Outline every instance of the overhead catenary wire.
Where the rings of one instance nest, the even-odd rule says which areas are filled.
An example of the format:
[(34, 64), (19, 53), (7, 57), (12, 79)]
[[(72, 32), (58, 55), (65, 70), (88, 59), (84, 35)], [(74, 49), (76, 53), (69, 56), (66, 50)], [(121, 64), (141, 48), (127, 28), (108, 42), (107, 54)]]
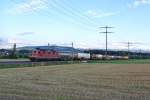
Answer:
[[(87, 22), (91, 24), (91, 26), (95, 27), (98, 26), (97, 22), (96, 22), (88, 16), (84, 14), (85, 12), (79, 12), (82, 11), (82, 10), (79, 11), (77, 8), (79, 7), (73, 8), (74, 4), (73, 6), (70, 0), (67, 1), (67, 2), (64, 0), (52, 0), (56, 2), (54, 3), (60, 4), (58, 5), (62, 7), (63, 8), (65, 8), (63, 9), (71, 13), (72, 14), (77, 16), (78, 17), (79, 17)], [(80, 9), (82, 9), (81, 7)], [(70, 2), (70, 3), (69, 4), (69, 2)], [(64, 4), (64, 5), (63, 6), (63, 4)]]
[[(75, 25), (80, 28), (82, 27), (83, 29), (88, 30), (93, 30), (91, 31), (95, 30), (95, 27), (91, 27), (90, 24), (86, 23), (89, 22), (83, 19), (84, 18), (78, 19), (78, 18), (74, 16), (75, 15), (70, 13), (64, 9), (59, 7), (56, 3), (57, 2), (52, 1), (50, 2), (49, 3), (49, 9), (48, 9), (44, 11), (43, 12), (45, 13), (40, 13), (42, 12), (38, 11), (39, 15), (41, 15), (45, 17), (50, 18), (47, 20), (51, 20), (50, 19), (52, 15), (60, 16), (60, 15), (64, 17), (64, 19), (68, 21), (69, 20)], [(14, 0), (12, 1), (10, 1), (16, 4), (17, 3), (19, 3)], [(37, 12), (35, 9), (34, 12)], [(43, 1), (47, 3), (49, 2)], [(54, 17), (57, 21), (58, 19), (57, 19)], [(62, 20), (58, 20), (60, 21), (62, 21)]]
[[(73, 24), (75, 24), (79, 27), (81, 27), (85, 29), (91, 30), (95, 30), (95, 28), (93, 27), (89, 27), (93, 25), (94, 26), (96, 22), (94, 22), (90, 17), (83, 15), (85, 14), (80, 13), (79, 9), (77, 9), (72, 6), (73, 4), (71, 0), (53, 0), (49, 3), (51, 3), (50, 6), (52, 9), (50, 10), (48, 9), (47, 11), (46, 9), (44, 13), (42, 13), (39, 11), (38, 10), (39, 15), (41, 15), (50, 19), (47, 20), (50, 20), (51, 15), (54, 14), (58, 15), (60, 14), (64, 16), (69, 16), (64, 19), (70, 19)], [(75, 20), (79, 20), (77, 19), (83, 19), (85, 20), (77, 21)], [(16, 0), (11, 1), (13, 0), (10, 1), (15, 2)], [(90, 25), (87, 25), (88, 22)], [(66, 7), (63, 5), (67, 5)], [(47, 3), (49, 2), (44, 1)], [(35, 12), (37, 12), (36, 9)], [(16, 3), (18, 3), (17, 1)], [(77, 16), (74, 16), (75, 15)]]
[(69, 16), (65, 18), (69, 19), (68, 18), (70, 19), (75, 23), (79, 24), (80, 22), (80, 25), (84, 25), (83, 26), (88, 28), (89, 29), (95, 30), (95, 27), (92, 27), (90, 22), (89, 21), (84, 19), (77, 15), (72, 11), (71, 11), (68, 9), (67, 9), (59, 3), (54, 0), (50, 2), (53, 3), (51, 5), (52, 9), (56, 9), (59, 13), (61, 13), (66, 16), (66, 15)]
[[(46, 13), (43, 14), (43, 13), (40, 12), (40, 11), (36, 11), (36, 10), (34, 11), (35, 13), (38, 12), (37, 14), (40, 13), (40, 15), (44, 16), (44, 17), (50, 18), (51, 17), (51, 14), (59, 15), (61, 13), (62, 15), (66, 15), (66, 14), (68, 15), (66, 11), (60, 8), (57, 8), (58, 6), (55, 2), (53, 2), (50, 7), (53, 9), (56, 9), (56, 13), (55, 10), (47, 10), (45, 11)], [(71, 17), (69, 17), (69, 19), (71, 19), (72, 21), (73, 22), (76, 23), (76, 24), (78, 27), (80, 26), (86, 30), (95, 30), (95, 28), (92, 28), (89, 25), (87, 25), (88, 24), (83, 22), (83, 20), (80, 22), (79, 23), (77, 21), (73, 20), (77, 18), (72, 19), (72, 16), (75, 16), (72, 14)], [(63, 10), (63, 11), (62, 10)], [(69, 13), (70, 14), (70, 13)], [(69, 16), (70, 16), (70, 15)], [(67, 17), (68, 18), (68, 17)], [(82, 19), (83, 19), (83, 18)], [(88, 22), (88, 21), (87, 22)]]

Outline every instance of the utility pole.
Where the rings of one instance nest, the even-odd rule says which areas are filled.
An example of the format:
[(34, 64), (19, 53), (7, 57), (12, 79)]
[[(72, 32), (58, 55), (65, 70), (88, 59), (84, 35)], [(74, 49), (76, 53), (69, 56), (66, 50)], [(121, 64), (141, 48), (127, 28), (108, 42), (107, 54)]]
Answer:
[(131, 42), (127, 42), (128, 52), (128, 58), (130, 55), (130, 46), (132, 43)]
[(74, 58), (74, 43), (73, 42), (71, 43), (72, 49), (72, 62)]
[(99, 32), (106, 35), (106, 46), (105, 55), (107, 59), (108, 51), (108, 34), (112, 33), (114, 32), (109, 32), (108, 29), (114, 28), (112, 27), (107, 26), (103, 27), (99, 27), (107, 30), (104, 32)]
[(127, 50), (128, 48), (127, 53), (128, 51), (128, 57), (130, 57), (130, 47), (136, 44), (140, 44), (142, 43), (134, 42), (120, 42), (127, 45)]
[(48, 50), (50, 50), (50, 43), (48, 43)]
[(119, 42), (125, 44), (127, 48), (127, 52), (129, 54), (127, 54), (129, 58), (130, 54), (130, 48), (132, 44), (135, 44), (131, 42)]

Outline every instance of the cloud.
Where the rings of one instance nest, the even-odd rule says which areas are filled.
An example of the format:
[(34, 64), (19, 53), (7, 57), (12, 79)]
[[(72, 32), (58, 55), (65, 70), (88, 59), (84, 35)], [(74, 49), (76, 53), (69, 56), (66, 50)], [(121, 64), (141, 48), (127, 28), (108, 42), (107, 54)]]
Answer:
[(0, 49), (9, 48), (13, 46), (10, 46), (9, 42), (8, 44), (8, 39), (4, 38), (0, 38)]
[(23, 36), (28, 35), (34, 35), (36, 33), (32, 32), (25, 32), (17, 34)]
[(112, 16), (118, 13), (119, 12), (105, 12), (93, 10), (91, 9), (92, 10), (88, 10), (87, 13), (89, 15), (96, 18), (99, 18)]
[(130, 8), (133, 8), (144, 5), (149, 5), (150, 4), (150, 0), (135, 0), (130, 4), (128, 4), (129, 9)]
[(30, 13), (38, 10), (43, 9), (48, 7), (48, 0), (30, 0), (30, 2), (25, 2), (18, 4), (15, 5), (14, 8), (12, 8), (9, 12), (9, 13), (14, 14), (15, 14)]
[(1, 38), (0, 39), (0, 45), (5, 43), (7, 41), (5, 39)]
[(3, 48), (12, 48), (14, 43), (18, 44), (17, 45), (17, 47), (26, 46), (34, 44), (32, 43), (37, 43), (35, 42), (31, 42), (33, 41), (26, 40), (15, 38), (0, 38), (0, 49)]

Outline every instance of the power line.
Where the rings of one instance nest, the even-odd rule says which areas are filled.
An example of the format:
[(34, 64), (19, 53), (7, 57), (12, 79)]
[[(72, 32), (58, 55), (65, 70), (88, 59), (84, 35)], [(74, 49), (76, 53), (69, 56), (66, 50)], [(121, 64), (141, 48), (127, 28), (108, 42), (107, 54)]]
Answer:
[[(77, 19), (77, 18), (73, 12), (71, 13), (68, 12), (66, 8), (65, 10), (63, 6), (63, 8), (58, 7), (58, 2), (57, 4), (55, 0), (55, 3), (53, 0), (50, 2), (50, 6), (48, 6), (52, 9), (50, 11), (49, 9), (44, 11), (46, 11), (46, 13), (44, 13), (46, 17), (50, 18), (52, 14), (56, 14), (55, 15), (57, 14), (57, 16), (60, 16), (61, 13), (62, 17), (63, 15), (66, 20), (67, 20), (71, 19), (69, 20), (74, 24), (76, 24), (79, 28), (79, 26), (86, 29), (87, 30), (93, 30), (96, 28), (92, 27), (91, 27), (88, 25), (87, 24), (88, 21), (86, 20), (80, 20), (78, 19), (78, 21), (74, 19)], [(14, 0), (15, 1), (10, 1), (16, 4), (17, 3), (19, 2), (17, 2)], [(39, 15), (43, 15), (43, 13), (42, 13)], [(55, 19), (57, 18), (55, 17), (54, 17)], [(35, 9), (34, 12), (36, 11)], [(38, 13), (40, 13), (39, 11)], [(83, 19), (82, 17), (81, 19)], [(62, 21), (61, 19), (60, 21)], [(67, 16), (69, 17), (66, 17)]]
[[(88, 26), (87, 24), (91, 23), (90, 24), (91, 26), (92, 23), (90, 21), (83, 17), (79, 16), (81, 14), (76, 14), (74, 10), (68, 9), (59, 2), (54, 0), (50, 2), (52, 3), (51, 6), (51, 7), (55, 9), (59, 12), (61, 12), (58, 14), (63, 13), (63, 15), (67, 16), (65, 15), (69, 16), (67, 18), (68, 21), (68, 18), (72, 20), (73, 21), (75, 22), (73, 23), (79, 23), (77, 24), (78, 26), (80, 22), (80, 26), (81, 24), (85, 27), (88, 27), (90, 29), (96, 29), (94, 27), (96, 26), (93, 26), (93, 28)], [(81, 20), (82, 19), (84, 20)]]
[[(82, 11), (80, 7), (80, 11), (76, 8), (78, 8), (79, 7), (73, 8), (74, 5), (71, 4), (73, 4), (70, 0), (66, 2), (65, 0), (61, 1), (63, 0), (57, 1), (59, 0), (54, 0), (54, 1), (67, 11), (74, 15), (75, 15), (85, 20), (86, 20), (86, 22), (90, 23), (91, 26), (91, 24), (95, 26), (92, 27), (98, 26), (99, 25), (95, 23), (98, 23), (92, 20), (94, 19), (92, 19), (88, 16), (80, 12), (81, 10)], [(62, 2), (62, 3), (61, 4), (61, 2)], [(70, 2), (70, 3), (69, 4), (69, 2)], [(66, 5), (63, 5), (64, 4)], [(70, 9), (67, 9), (68, 8)]]
[(113, 28), (114, 27), (104, 26), (106, 27), (99, 27), (107, 30), (105, 32), (99, 32), (106, 35), (106, 46), (105, 55), (107, 59), (108, 51), (108, 34), (112, 33), (114, 32), (109, 32), (108, 29)]

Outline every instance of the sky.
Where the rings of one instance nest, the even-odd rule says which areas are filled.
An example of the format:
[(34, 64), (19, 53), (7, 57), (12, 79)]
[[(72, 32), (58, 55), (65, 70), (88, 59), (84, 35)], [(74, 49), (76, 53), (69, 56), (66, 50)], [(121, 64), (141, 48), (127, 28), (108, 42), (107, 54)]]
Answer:
[(49, 42), (51, 46), (55, 44), (60, 45), (70, 46), (71, 42), (73, 42), (76, 48), (92, 48), (105, 49), (105, 35), (100, 33), (106, 30), (98, 27), (111, 26), (114, 28), (107, 30), (114, 33), (108, 35), (108, 49), (127, 49), (127, 46), (126, 42), (132, 42), (131, 49), (139, 49), (150, 50), (150, 33), (149, 35), (150, 30), (149, 25), (150, 27), (150, 0), (0, 0), (0, 48), (6, 48), (11, 47), (13, 43), (17, 43), (17, 46), (42, 45), (47, 45)]

